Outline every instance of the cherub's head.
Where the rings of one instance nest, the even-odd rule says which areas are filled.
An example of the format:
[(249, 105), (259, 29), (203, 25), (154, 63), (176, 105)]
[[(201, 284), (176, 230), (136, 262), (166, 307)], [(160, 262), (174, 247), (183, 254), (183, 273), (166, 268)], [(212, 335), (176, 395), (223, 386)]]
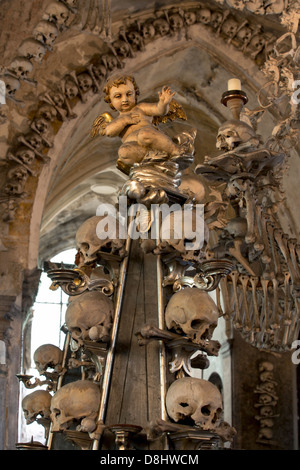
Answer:
[(126, 85), (128, 81), (129, 83), (130, 81), (133, 86), (135, 94), (135, 103), (140, 92), (135, 80), (133, 76), (129, 75), (119, 75), (117, 76), (111, 77), (107, 82), (103, 90), (104, 94), (104, 98), (105, 102), (109, 103), (111, 108), (115, 111), (115, 107), (112, 105), (110, 92), (113, 86), (114, 87), (118, 87), (121, 85)]

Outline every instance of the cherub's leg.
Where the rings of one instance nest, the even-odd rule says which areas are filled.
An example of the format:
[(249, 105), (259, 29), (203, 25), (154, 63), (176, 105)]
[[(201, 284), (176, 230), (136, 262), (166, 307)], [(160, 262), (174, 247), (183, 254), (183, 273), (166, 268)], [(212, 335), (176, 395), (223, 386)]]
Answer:
[(118, 155), (117, 166), (120, 170), (129, 175), (130, 167), (135, 163), (140, 163), (144, 157), (146, 152), (147, 152), (147, 148), (140, 145), (136, 142), (129, 142), (122, 144), (118, 151)]
[(137, 141), (139, 145), (143, 146), (163, 152), (165, 152), (171, 156), (178, 155), (179, 150), (179, 146), (175, 144), (172, 139), (165, 134), (151, 127), (147, 127), (147, 128), (139, 130), (138, 135)]

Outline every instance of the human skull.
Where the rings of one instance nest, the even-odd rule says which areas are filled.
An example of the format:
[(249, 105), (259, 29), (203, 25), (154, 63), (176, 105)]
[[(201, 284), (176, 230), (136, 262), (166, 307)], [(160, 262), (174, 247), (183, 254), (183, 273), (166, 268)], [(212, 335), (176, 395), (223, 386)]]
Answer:
[(58, 1), (54, 1), (48, 4), (44, 12), (43, 19), (44, 20), (55, 23), (58, 27), (60, 29), (62, 29), (66, 24), (70, 16), (70, 12), (68, 8), (60, 2)]
[(274, 413), (273, 406), (265, 405), (260, 407), (260, 415), (264, 417), (272, 417)]
[(6, 76), (6, 74), (3, 78), (3, 79), (5, 83), (6, 90), (6, 94), (11, 97), (15, 97), (14, 96), (16, 92), (20, 87), (20, 83), (19, 80), (11, 76)]
[(213, 28), (214, 29), (218, 29), (222, 23), (223, 19), (223, 16), (221, 12), (216, 12), (216, 11), (211, 14), (211, 17), (210, 24)]
[(79, 380), (67, 384), (63, 386), (56, 392), (52, 398), (50, 408), (51, 411), (52, 431), (60, 431), (68, 429), (73, 423), (79, 422), (83, 419), (87, 418), (94, 421), (94, 428), (96, 428), (97, 416), (100, 403), (100, 392), (99, 385), (87, 380)]
[(229, 6), (238, 10), (243, 10), (245, 6), (245, 2), (241, 0), (226, 0), (228, 5)]
[(65, 95), (64, 97), (63, 93), (57, 92), (52, 92), (51, 94), (50, 92), (50, 97), (52, 100), (55, 106), (60, 107), (60, 108), (63, 107), (65, 100)]
[(190, 254), (192, 256), (194, 252), (201, 250), (205, 245), (208, 239), (208, 229), (203, 219), (202, 214), (193, 207), (190, 211), (187, 207), (185, 210), (180, 210), (172, 211), (163, 218), (161, 226), (161, 240), (163, 244), (166, 244), (172, 247), (177, 251), (184, 255)]
[(261, 395), (260, 393), (259, 400), (259, 404), (263, 404), (266, 405), (272, 404), (273, 400), (272, 396), (266, 393), (262, 393)]
[(274, 366), (271, 362), (265, 361), (264, 361), (259, 364), (259, 370), (260, 372), (267, 371), (273, 371), (274, 367)]
[(87, 73), (82, 73), (77, 76), (78, 82), (80, 88), (83, 92), (87, 92), (92, 88), (93, 84), (93, 82), (91, 76)]
[(167, 328), (170, 329), (174, 328), (177, 332), (186, 334), (193, 342), (198, 344), (202, 341), (211, 339), (218, 322), (219, 312), (216, 304), (207, 292), (196, 288), (186, 288), (173, 294), (167, 305), (165, 312), (165, 319)]
[(35, 158), (35, 154), (34, 151), (24, 146), (22, 147), (21, 147), (14, 153), (17, 159), (21, 160), (23, 163), (30, 166), (33, 162)]
[(34, 353), (33, 358), (37, 369), (40, 375), (42, 375), (46, 372), (48, 368), (54, 369), (56, 372), (60, 372), (62, 368), (61, 364), (62, 362), (63, 354), (62, 350), (58, 347), (52, 344), (44, 344), (37, 348)]
[(188, 11), (184, 12), (184, 18), (187, 25), (189, 26), (193, 24), (197, 21), (197, 17), (195, 12), (193, 11)]
[(180, 31), (183, 26), (184, 22), (182, 17), (178, 14), (174, 14), (170, 16), (169, 20), (171, 28), (174, 31)]
[(105, 76), (106, 74), (106, 69), (104, 65), (100, 64), (96, 64), (92, 66), (92, 70), (94, 75), (96, 79), (101, 81)]
[[(109, 215), (105, 216), (94, 216), (86, 220), (77, 231), (76, 236), (76, 246), (83, 258), (85, 263), (88, 263), (96, 261), (98, 252), (103, 251), (107, 252), (118, 253), (122, 256), (124, 253), (124, 240), (120, 240), (116, 237), (120, 234), (120, 224), (113, 216)], [(107, 232), (105, 229), (106, 225), (108, 228)], [(106, 223), (105, 227), (102, 226)]]
[(58, 35), (58, 30), (54, 23), (52, 23), (48, 21), (42, 20), (35, 27), (33, 31), (33, 35), (36, 40), (46, 45), (51, 48), (53, 45)]
[(127, 42), (120, 40), (118, 40), (113, 43), (113, 47), (115, 48), (117, 55), (123, 58), (125, 58), (129, 56), (130, 54), (130, 48)]
[(218, 132), (216, 145), (217, 149), (227, 151), (232, 150), (241, 144), (248, 142), (250, 142), (257, 146), (259, 139), (254, 130), (251, 126), (242, 121), (236, 120), (228, 120), (219, 128)]
[(35, 61), (39, 63), (41, 63), (43, 59), (46, 52), (46, 49), (44, 45), (40, 42), (35, 39), (31, 38), (28, 38), (23, 41), (20, 46), (18, 50), (19, 54), (24, 57), (29, 59), (33, 59)]
[(32, 72), (33, 68), (33, 66), (29, 59), (27, 59), (23, 57), (16, 57), (11, 63), (9, 67), (9, 71), (10, 70), (15, 74), (18, 79), (25, 79), (29, 76), (27, 75)]
[(117, 66), (118, 65), (118, 61), (115, 55), (111, 54), (106, 54), (102, 56), (102, 58), (108, 70), (110, 71), (114, 70)]
[(37, 390), (25, 396), (22, 401), (22, 407), (26, 421), (27, 425), (33, 423), (39, 415), (44, 418), (50, 418), (50, 406), (52, 397), (48, 391), (42, 390)]
[(250, 41), (248, 45), (247, 46), (247, 51), (249, 51), (252, 58), (255, 58), (258, 53), (262, 50), (265, 44), (265, 40), (263, 36), (261, 35), (255, 35)]
[(41, 137), (38, 133), (34, 132), (30, 132), (24, 136), (24, 138), (25, 142), (29, 144), (33, 149), (37, 150), (41, 149), (42, 145), (43, 145), (43, 141)]
[(198, 175), (191, 171), (188, 173), (182, 175), (181, 179), (181, 183), (178, 189), (182, 192), (192, 196), (197, 204), (205, 203), (205, 197), (207, 193), (208, 189), (207, 185), (204, 178), (200, 175)]
[(247, 25), (238, 30), (238, 31), (236, 35), (237, 40), (241, 42), (243, 44), (247, 44), (250, 39), (253, 32), (251, 28)]
[(267, 14), (279, 14), (283, 13), (285, 7), (284, 0), (271, 0), (265, 8), (266, 15)]
[(222, 397), (217, 387), (210, 382), (202, 379), (189, 377), (184, 377), (174, 381), (169, 388), (166, 395), (166, 409), (170, 418), (177, 422), (185, 419), (190, 418), (194, 421), (195, 425), (200, 427), (204, 430), (212, 430), (218, 427), (221, 421), (223, 408), (222, 403)]
[(236, 34), (238, 27), (239, 26), (237, 21), (236, 20), (232, 18), (228, 18), (223, 24), (222, 27), (222, 31), (226, 37), (231, 38)]
[(197, 19), (200, 23), (205, 24), (209, 24), (211, 20), (211, 12), (210, 10), (206, 8), (201, 8), (197, 13)]
[(114, 305), (112, 300), (100, 291), (87, 291), (71, 299), (66, 311), (65, 320), (68, 331), (69, 330), (74, 341), (80, 345), (83, 345), (83, 340), (88, 340), (108, 342), (114, 314)]
[(28, 177), (28, 173), (26, 169), (21, 165), (13, 165), (8, 172), (8, 178), (9, 180), (13, 180), (19, 185), (24, 185)]
[(7, 176), (8, 180), (5, 186), (4, 190), (6, 194), (11, 195), (11, 194), (15, 195), (19, 195), (23, 194), (24, 190), (25, 184), (28, 178), (28, 173), (26, 169), (21, 165), (14, 165), (8, 172)]
[(273, 381), (274, 377), (273, 372), (269, 371), (265, 371), (260, 373), (260, 379), (262, 382)]
[(41, 134), (47, 133), (49, 130), (49, 124), (47, 120), (42, 117), (41, 117), (38, 116), (33, 119), (32, 123), (37, 131)]
[(79, 91), (78, 87), (74, 81), (74, 80), (67, 78), (66, 77), (64, 84), (64, 90), (67, 97), (67, 98), (72, 99), (73, 99), (77, 96), (78, 96)]
[(246, 236), (247, 232), (248, 225), (247, 223), (247, 219), (242, 217), (238, 217), (231, 219), (227, 224), (225, 228), (228, 232), (231, 235), (235, 238), (243, 238)]
[(141, 35), (138, 31), (132, 30), (127, 32), (127, 38), (129, 42), (134, 49), (140, 49), (143, 45), (143, 39)]
[(41, 117), (45, 119), (46, 121), (51, 122), (57, 117), (57, 112), (54, 106), (52, 106), (48, 104), (41, 105), (37, 112), (37, 117)]
[(168, 34), (170, 30), (170, 26), (168, 22), (164, 19), (163, 18), (159, 18), (153, 22), (153, 25), (156, 31), (159, 35), (164, 36)]
[(147, 22), (143, 24), (141, 30), (142, 30), (142, 34), (145, 39), (152, 39), (155, 35), (155, 29), (152, 23), (147, 23)]

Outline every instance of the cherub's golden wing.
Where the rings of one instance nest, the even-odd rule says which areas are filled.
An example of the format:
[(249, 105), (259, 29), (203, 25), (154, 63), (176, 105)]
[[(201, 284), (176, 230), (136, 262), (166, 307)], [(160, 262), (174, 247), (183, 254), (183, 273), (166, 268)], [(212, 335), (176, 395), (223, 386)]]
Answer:
[(155, 116), (152, 121), (154, 125), (158, 125), (160, 123), (166, 123), (168, 120), (173, 121), (176, 119), (187, 120), (187, 117), (185, 112), (182, 107), (176, 100), (172, 99), (169, 105), (169, 109), (168, 113), (164, 116)]
[(94, 137), (98, 135), (104, 135), (104, 131), (108, 123), (112, 121), (113, 117), (108, 113), (103, 113), (96, 118), (93, 123), (92, 128), (90, 133), (91, 137)]

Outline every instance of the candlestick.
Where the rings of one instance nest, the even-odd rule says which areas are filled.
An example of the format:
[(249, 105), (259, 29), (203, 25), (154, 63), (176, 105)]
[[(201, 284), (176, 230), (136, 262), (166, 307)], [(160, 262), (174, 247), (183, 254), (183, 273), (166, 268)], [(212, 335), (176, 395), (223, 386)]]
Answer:
[(236, 78), (231, 78), (233, 79), (228, 80), (228, 91), (237, 90), (241, 90), (241, 82), (240, 80)]
[(240, 114), (244, 104), (246, 104), (248, 100), (246, 93), (241, 89), (241, 82), (238, 78), (233, 78), (228, 81), (228, 91), (224, 92), (222, 96), (221, 103), (225, 106), (230, 108), (232, 113), (233, 119), (238, 120), (240, 119)]

